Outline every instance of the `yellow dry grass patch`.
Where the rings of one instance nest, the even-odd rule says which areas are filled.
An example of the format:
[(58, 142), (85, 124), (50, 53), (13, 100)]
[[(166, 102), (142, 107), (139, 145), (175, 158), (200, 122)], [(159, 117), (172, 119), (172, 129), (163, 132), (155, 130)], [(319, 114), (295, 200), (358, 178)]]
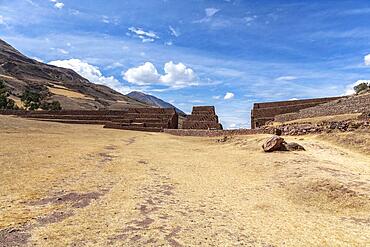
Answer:
[[(159, 133), (145, 133), (103, 129), (99, 126), (68, 125), (39, 122), (9, 117), (0, 117), (0, 244), (2, 234), (30, 234), (24, 238), (29, 245), (44, 246), (246, 246), (366, 246), (370, 241), (370, 157), (345, 149), (312, 136), (288, 138), (305, 146), (307, 152), (291, 152), (263, 153), (260, 146), (266, 135), (234, 137), (223, 143), (218, 143), (216, 138), (177, 137)], [(15, 227), (20, 231), (8, 231)]]
[(78, 92), (72, 91), (63, 87), (57, 86), (59, 87), (48, 87), (48, 90), (52, 93), (57, 95), (61, 95), (66, 97), (82, 99), (89, 99), (93, 100), (94, 99), (90, 97), (85, 95)]
[(15, 103), (18, 107), (22, 108), (24, 106), (20, 98), (15, 96), (11, 95), (9, 98), (13, 100), (14, 100)]

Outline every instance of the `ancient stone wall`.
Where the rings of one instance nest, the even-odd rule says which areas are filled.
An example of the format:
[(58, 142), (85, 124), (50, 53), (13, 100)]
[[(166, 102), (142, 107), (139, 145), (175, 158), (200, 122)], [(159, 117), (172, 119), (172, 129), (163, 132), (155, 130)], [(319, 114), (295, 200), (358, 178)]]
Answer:
[(178, 129), (178, 116), (175, 110), (171, 108), (167, 109), (157, 108), (132, 108), (119, 111), (81, 111), (83, 110), (75, 111), (66, 110), (58, 111), (40, 111), (8, 110), (0, 111), (0, 114), (5, 115), (15, 115), (21, 117), (34, 119), (44, 121), (48, 121), (73, 124), (94, 124), (103, 125), (107, 128), (125, 129), (129, 130), (152, 131), (161, 132), (164, 128), (173, 129)]
[(323, 104), (314, 107), (303, 109), (297, 112), (275, 116), (275, 121), (282, 122), (290, 121), (298, 119), (326, 116), (339, 115), (343, 114), (364, 113), (369, 112), (370, 106), (370, 93), (367, 94), (357, 95), (339, 99)]
[(214, 106), (197, 106), (193, 108), (191, 116), (187, 116), (182, 125), (182, 129), (186, 129), (217, 130), (222, 130), (222, 126), (218, 121), (218, 117), (216, 114)]
[(255, 103), (251, 113), (251, 127), (254, 128), (260, 127), (264, 125), (269, 121), (274, 121), (275, 116), (288, 113), (297, 112), (300, 110), (329, 102), (335, 100), (342, 98), (343, 97), (332, 97), (330, 98), (323, 98), (311, 99), (299, 100), (285, 101), (273, 102), (259, 103)]
[(185, 136), (206, 137), (212, 137), (225, 136), (244, 135), (263, 134), (267, 134), (271, 132), (271, 130), (263, 129), (247, 129), (225, 130), (206, 130), (186, 129), (164, 129), (164, 133), (180, 136)]

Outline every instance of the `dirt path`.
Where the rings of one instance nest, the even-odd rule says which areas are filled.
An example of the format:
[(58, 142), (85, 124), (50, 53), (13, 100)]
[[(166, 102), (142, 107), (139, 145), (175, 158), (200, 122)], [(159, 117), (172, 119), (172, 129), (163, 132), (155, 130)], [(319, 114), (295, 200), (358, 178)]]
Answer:
[(106, 130), (96, 126), (78, 126), (36, 122), (0, 116), (0, 246), (28, 245), (45, 246), (367, 246), (370, 242), (370, 157), (349, 151), (312, 137), (298, 138), (294, 140), (306, 146), (307, 152), (286, 152), (266, 154), (261, 151), (260, 144), (266, 136), (260, 135), (233, 138), (222, 144), (216, 139), (175, 137), (163, 134)]

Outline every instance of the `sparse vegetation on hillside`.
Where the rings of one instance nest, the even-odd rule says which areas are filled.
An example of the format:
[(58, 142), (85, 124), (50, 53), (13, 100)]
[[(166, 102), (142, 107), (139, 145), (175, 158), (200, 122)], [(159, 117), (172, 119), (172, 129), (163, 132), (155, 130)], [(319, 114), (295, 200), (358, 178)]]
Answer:
[(54, 101), (50, 102), (45, 101), (46, 95), (42, 90), (27, 89), (23, 94), (21, 97), (21, 101), (23, 102), (24, 106), (27, 110), (36, 110), (40, 108), (40, 109), (45, 110), (51, 110), (58, 111), (63, 109), (58, 101)]
[(354, 86), (355, 93), (358, 94), (366, 90), (369, 90), (370, 88), (370, 83), (366, 83), (364, 82), (358, 85)]
[(9, 94), (6, 87), (4, 82), (1, 79), (0, 81), (0, 109), (16, 109), (17, 107), (14, 100), (10, 99), (9, 98), (10, 95)]
[(40, 106), (41, 109), (44, 110), (58, 111), (62, 110), (62, 108), (59, 102), (57, 101), (54, 101), (50, 102), (43, 102)]

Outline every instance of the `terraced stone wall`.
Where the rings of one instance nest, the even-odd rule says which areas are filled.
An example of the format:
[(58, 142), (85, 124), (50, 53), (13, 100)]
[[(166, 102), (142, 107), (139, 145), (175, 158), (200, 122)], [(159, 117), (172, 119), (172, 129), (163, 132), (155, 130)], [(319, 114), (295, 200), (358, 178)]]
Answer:
[(223, 130), (222, 126), (219, 122), (218, 116), (216, 114), (214, 106), (197, 106), (193, 108), (191, 116), (187, 116), (182, 126), (183, 129), (192, 129), (211, 130)]
[(344, 97), (332, 97), (328, 98), (324, 98), (310, 99), (301, 100), (283, 101), (275, 102), (255, 103), (253, 108), (251, 112), (251, 127), (254, 128), (260, 127), (266, 124), (267, 122), (275, 120), (275, 116), (283, 114), (292, 113), (297, 112), (303, 109), (312, 107), (332, 101), (343, 98)]

